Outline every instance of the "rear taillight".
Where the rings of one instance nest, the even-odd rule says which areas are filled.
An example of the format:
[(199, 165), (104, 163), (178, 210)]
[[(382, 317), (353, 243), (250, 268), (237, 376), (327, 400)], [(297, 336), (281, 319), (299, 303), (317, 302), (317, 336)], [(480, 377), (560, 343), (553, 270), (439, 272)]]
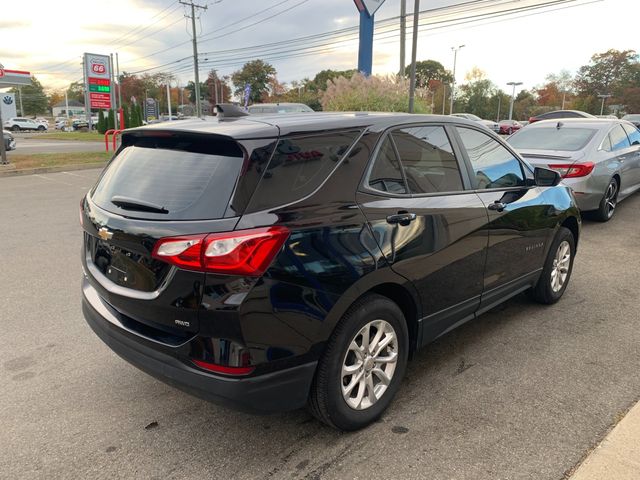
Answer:
[(158, 240), (152, 253), (153, 258), (172, 264), (184, 269), (231, 275), (260, 276), (265, 272), (290, 234), (286, 227), (267, 227), (263, 228), (222, 233), (216, 233), (177, 237), (168, 237)]
[(584, 162), (586, 163), (562, 164), (558, 164), (548, 165), (548, 168), (556, 171), (560, 174), (562, 178), (571, 178), (582, 177), (590, 174), (593, 170), (596, 164), (592, 162)]
[(247, 375), (251, 373), (255, 370), (255, 366), (228, 366), (211, 363), (196, 359), (192, 359), (192, 362), (199, 367), (206, 370), (217, 373), (240, 376), (241, 375)]

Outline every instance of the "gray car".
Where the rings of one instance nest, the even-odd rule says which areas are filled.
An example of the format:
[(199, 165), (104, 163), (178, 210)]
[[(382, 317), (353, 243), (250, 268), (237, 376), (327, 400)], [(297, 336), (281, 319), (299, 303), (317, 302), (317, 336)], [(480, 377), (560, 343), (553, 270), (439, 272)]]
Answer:
[(12, 132), (6, 131), (8, 130), (3, 130), (3, 137), (5, 145), (5, 149), (6, 151), (15, 150), (16, 146), (16, 142), (15, 139), (11, 133)]
[(576, 119), (547, 120), (533, 123), (509, 137), (508, 142), (527, 160), (533, 165), (553, 169), (561, 174), (564, 183), (572, 188), (579, 208), (583, 211), (593, 211), (595, 218), (601, 221), (607, 221), (612, 218), (618, 202), (636, 191), (640, 188), (640, 131), (631, 123), (623, 120), (603, 119)]

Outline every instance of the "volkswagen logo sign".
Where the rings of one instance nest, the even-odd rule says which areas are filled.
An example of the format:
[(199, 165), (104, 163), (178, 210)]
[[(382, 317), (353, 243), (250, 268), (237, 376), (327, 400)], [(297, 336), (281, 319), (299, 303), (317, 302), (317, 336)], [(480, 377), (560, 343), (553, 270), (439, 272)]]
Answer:
[(5, 95), (2, 100), (4, 104), (9, 105), (11, 105), (14, 101), (13, 97), (9, 95)]

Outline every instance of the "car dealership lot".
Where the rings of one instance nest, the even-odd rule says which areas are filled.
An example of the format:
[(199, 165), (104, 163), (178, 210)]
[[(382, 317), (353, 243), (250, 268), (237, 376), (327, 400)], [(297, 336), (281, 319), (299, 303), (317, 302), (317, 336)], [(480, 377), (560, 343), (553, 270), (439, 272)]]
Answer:
[(276, 416), (258, 417), (230, 411), (191, 397), (157, 381), (119, 359), (89, 330), (80, 311), (80, 228), (78, 224), (78, 199), (92, 184), (99, 171), (81, 171), (0, 179), (0, 214), (3, 305), (0, 315), (4, 341), (0, 343), (0, 473), (8, 478), (96, 477), (239, 478), (542, 478), (557, 479), (574, 466), (636, 400), (640, 386), (640, 338), (637, 279), (640, 263), (639, 194), (621, 203), (614, 219), (605, 225), (585, 221), (571, 283), (561, 302), (547, 308), (519, 298), (438, 340), (416, 356), (394, 404), (380, 422), (362, 431), (345, 435), (323, 426), (302, 411)]

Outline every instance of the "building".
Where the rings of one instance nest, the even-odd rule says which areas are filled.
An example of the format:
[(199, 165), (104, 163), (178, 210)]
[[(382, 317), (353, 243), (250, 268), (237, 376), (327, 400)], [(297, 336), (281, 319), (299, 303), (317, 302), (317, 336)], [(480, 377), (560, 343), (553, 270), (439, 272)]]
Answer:
[[(69, 116), (71, 117), (76, 116), (80, 116), (85, 114), (85, 108), (83, 104), (75, 100), (68, 100)], [(53, 117), (66, 116), (67, 112), (66, 111), (67, 105), (64, 100), (57, 104), (52, 107), (52, 113)]]

